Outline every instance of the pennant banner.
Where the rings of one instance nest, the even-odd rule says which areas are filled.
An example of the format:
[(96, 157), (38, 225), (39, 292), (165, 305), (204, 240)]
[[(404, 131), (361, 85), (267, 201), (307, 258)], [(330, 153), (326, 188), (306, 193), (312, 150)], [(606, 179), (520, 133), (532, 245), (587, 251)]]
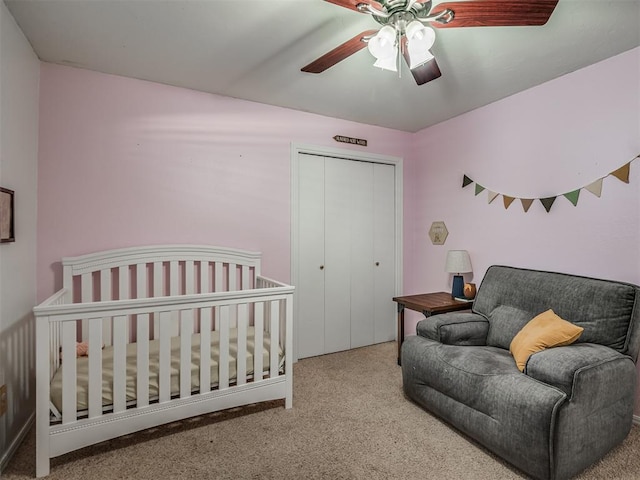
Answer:
[(577, 206), (578, 201), (579, 197), (580, 189), (571, 192), (565, 193), (564, 196), (575, 206)]
[(602, 178), (585, 187), (584, 188), (596, 196), (599, 197), (601, 196), (603, 179)]
[(525, 213), (528, 212), (529, 209), (533, 202), (533, 199), (521, 199), (521, 202)]
[(508, 209), (511, 204), (515, 199), (514, 197), (510, 197), (505, 195), (503, 195), (503, 200), (505, 209)]
[[(589, 184), (575, 190), (561, 194), (544, 198), (536, 198), (540, 201), (547, 213), (549, 213), (557, 197), (562, 196), (566, 198), (573, 206), (577, 206), (580, 196), (580, 192), (583, 188), (599, 198), (601, 197), (604, 177), (612, 176), (629, 185), (630, 167), (632, 162), (640, 158), (640, 154), (630, 161), (621, 167), (611, 172), (607, 175)], [(508, 209), (511, 204), (517, 199), (521, 202), (524, 212), (528, 212), (535, 199), (533, 198), (520, 198), (503, 194), (489, 190), (487, 190), (488, 203), (491, 204), (498, 196), (502, 195), (504, 208)], [(476, 182), (468, 176), (463, 175), (462, 189), (474, 183), (475, 183), (475, 196), (477, 196), (487, 188)]]

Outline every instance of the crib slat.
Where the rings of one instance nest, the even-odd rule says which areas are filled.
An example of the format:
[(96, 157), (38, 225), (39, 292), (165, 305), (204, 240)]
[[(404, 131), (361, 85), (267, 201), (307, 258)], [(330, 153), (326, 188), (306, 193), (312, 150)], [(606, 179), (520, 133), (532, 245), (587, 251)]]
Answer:
[(181, 321), (180, 331), (183, 332), (180, 338), (180, 398), (185, 398), (191, 396), (191, 333), (193, 330), (193, 310), (189, 309), (189, 310), (180, 311)]
[(203, 260), (200, 264), (200, 293), (209, 293), (210, 290), (209, 262)]
[(149, 404), (149, 314), (138, 315), (136, 328), (137, 332), (137, 366), (136, 370), (137, 374), (137, 384), (136, 389), (137, 407), (143, 407)]
[(200, 349), (200, 393), (205, 393), (210, 391), (211, 381), (211, 323), (212, 319), (211, 316), (212, 308), (209, 307), (201, 309), (200, 314), (201, 314)]
[[(153, 262), (153, 297), (158, 297), (162, 296), (163, 289), (162, 288), (163, 283), (162, 270), (162, 262)], [(159, 336), (159, 314), (157, 311), (154, 315), (154, 319), (153, 338), (158, 340)]]
[[(195, 293), (195, 268), (194, 261), (189, 260), (185, 262), (185, 289), (184, 294), (188, 295)], [(195, 320), (191, 324), (190, 330), (186, 331), (181, 328), (181, 332), (184, 334), (198, 333), (198, 329), (196, 327), (195, 317), (193, 316), (191, 317)]]
[(255, 304), (254, 335), (254, 381), (263, 379), (263, 340), (264, 318), (264, 302), (260, 302)]
[(225, 305), (220, 307), (220, 343), (219, 348), (220, 352), (219, 359), (219, 389), (225, 389), (229, 387), (229, 306)]
[(223, 263), (219, 262), (214, 262), (214, 281), (215, 279), (214, 287), (214, 291), (217, 292), (224, 291), (223, 278), (223, 271), (224, 267)]
[[(100, 271), (100, 300), (103, 301), (112, 300), (112, 286), (111, 269), (104, 269)], [(102, 320), (102, 341), (107, 345), (112, 345), (112, 332), (111, 317), (104, 317)]]
[[(169, 265), (169, 284), (170, 290), (169, 292), (170, 296), (174, 296), (179, 295), (179, 261), (171, 261)], [(179, 315), (178, 311), (171, 311), (172, 336), (178, 336), (180, 333), (179, 326)]]
[(191, 294), (195, 293), (195, 289), (194, 262), (192, 261), (185, 261), (185, 294)]
[(159, 401), (162, 403), (170, 400), (171, 350), (171, 317), (170, 312), (159, 312), (159, 331)]
[(275, 379), (279, 374), (279, 357), (278, 353), (279, 337), (279, 325), (280, 303), (279, 299), (271, 302), (270, 329), (270, 377)]
[(129, 269), (127, 265), (122, 267), (118, 268), (119, 274), (119, 299), (121, 300), (130, 298), (130, 286)]
[(235, 291), (238, 289), (237, 284), (237, 268), (236, 264), (230, 263), (228, 267), (228, 286), (227, 290), (230, 291)]
[(238, 386), (246, 383), (246, 376), (247, 368), (246, 364), (247, 340), (248, 311), (247, 304), (240, 304), (238, 307), (237, 334), (237, 344), (236, 365), (237, 369), (236, 376), (236, 382)]
[(63, 378), (62, 383), (63, 387), (62, 408), (62, 420), (63, 424), (76, 421), (77, 417), (76, 408), (77, 410), (77, 388), (76, 379), (77, 375), (76, 354), (76, 323), (73, 321), (62, 322), (62, 358)]
[[(87, 303), (92, 301), (92, 273), (83, 273), (81, 276), (81, 303)], [(87, 319), (83, 319), (81, 323), (81, 335), (82, 341), (88, 341), (88, 323)]]
[(247, 290), (251, 288), (250, 281), (250, 267), (246, 265), (242, 265), (241, 284), (241, 289), (243, 290)]
[(114, 336), (113, 347), (113, 399), (114, 413), (123, 412), (126, 408), (126, 360), (127, 328), (127, 316), (121, 315), (113, 317), (113, 332)]
[(90, 319), (88, 330), (89, 339), (88, 342), (89, 381), (88, 404), (89, 409), (88, 414), (90, 419), (102, 415), (102, 318)]

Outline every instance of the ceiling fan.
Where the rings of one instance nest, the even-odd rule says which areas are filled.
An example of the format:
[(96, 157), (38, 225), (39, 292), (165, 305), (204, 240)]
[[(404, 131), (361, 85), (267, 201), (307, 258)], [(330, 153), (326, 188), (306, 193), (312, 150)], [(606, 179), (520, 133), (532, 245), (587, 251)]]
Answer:
[(547, 22), (559, 0), (475, 0), (446, 2), (433, 6), (431, 0), (324, 0), (331, 3), (362, 13), (369, 14), (382, 26), (379, 30), (371, 29), (360, 33), (304, 67), (301, 71), (311, 73), (320, 73), (366, 47), (376, 59), (374, 65), (389, 70), (398, 71), (400, 67), (399, 62), (401, 56), (406, 61), (417, 84), (421, 85), (441, 76), (441, 72), (430, 49), (435, 40), (435, 32), (429, 25), (439, 28), (492, 26), (540, 26)]

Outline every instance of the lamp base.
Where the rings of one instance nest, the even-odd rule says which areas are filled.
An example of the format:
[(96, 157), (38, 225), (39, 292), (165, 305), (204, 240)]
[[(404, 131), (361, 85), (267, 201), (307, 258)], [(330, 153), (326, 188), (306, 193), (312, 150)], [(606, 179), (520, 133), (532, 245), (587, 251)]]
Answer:
[(452, 297), (455, 298), (464, 298), (464, 281), (463, 276), (459, 275), (454, 275), (453, 280), (452, 293)]

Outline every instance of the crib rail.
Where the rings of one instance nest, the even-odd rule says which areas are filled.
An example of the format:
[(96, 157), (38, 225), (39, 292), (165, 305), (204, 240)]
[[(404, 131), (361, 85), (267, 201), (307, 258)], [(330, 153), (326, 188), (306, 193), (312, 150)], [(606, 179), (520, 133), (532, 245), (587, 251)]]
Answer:
[[(279, 346), (289, 358), (292, 350), (293, 287), (270, 280), (259, 280), (260, 284), (268, 287), (236, 292), (222, 292), (65, 305), (63, 290), (33, 310), (36, 315), (38, 428), (44, 429), (44, 416), (49, 414), (49, 405), (42, 402), (50, 396), (49, 381), (57, 369), (62, 368), (62, 410), (60, 432), (84, 422), (110, 422), (126, 418), (133, 407), (140, 416), (146, 409), (157, 410), (158, 406), (178, 399), (186, 404), (191, 398), (223, 394), (227, 390), (263, 382), (281, 381), (284, 387), (278, 391), (286, 392), (286, 408), (291, 407), (291, 361), (287, 359), (282, 370), (279, 358)], [(108, 321), (113, 332), (113, 403), (105, 412), (103, 401), (103, 324)], [(79, 411), (77, 402), (76, 340), (87, 337), (89, 372), (87, 411)], [(126, 352), (133, 334), (136, 345), (136, 402), (127, 401), (126, 369)], [(179, 333), (179, 391), (177, 395), (171, 393), (171, 344), (176, 321)], [(199, 381), (196, 389), (192, 384), (192, 350), (191, 339), (194, 332), (200, 334), (200, 345), (195, 347), (199, 352)], [(210, 339), (213, 334), (219, 335), (220, 354), (217, 363), (218, 380), (213, 386), (210, 376), (212, 365)], [(150, 368), (149, 343), (154, 338), (159, 340), (159, 371), (154, 373)], [(237, 357), (233, 380), (230, 370), (230, 330), (237, 329)], [(49, 456), (59, 455), (80, 447), (77, 443), (51, 443)], [(247, 364), (247, 330), (251, 325), (255, 333), (255, 350), (251, 363)], [(149, 375), (157, 375), (160, 390), (153, 396), (149, 390)], [(262, 347), (264, 338), (269, 338), (269, 365), (263, 365)]]

